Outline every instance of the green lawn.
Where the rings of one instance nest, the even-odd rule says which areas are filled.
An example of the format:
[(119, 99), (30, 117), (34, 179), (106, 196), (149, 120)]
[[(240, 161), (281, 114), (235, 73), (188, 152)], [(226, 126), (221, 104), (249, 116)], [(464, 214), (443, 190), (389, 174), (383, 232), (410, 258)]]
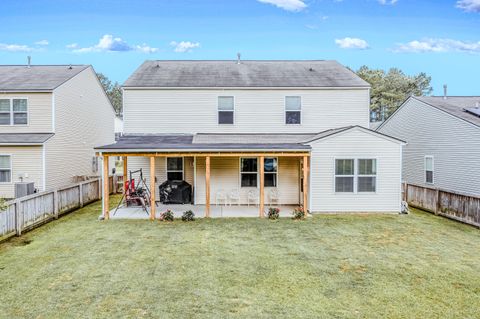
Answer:
[(316, 216), (305, 221), (245, 219), (199, 220), (192, 223), (166, 223), (143, 221), (97, 221), (100, 204), (96, 203), (18, 238), (0, 245), (0, 318), (87, 318), (119, 317), (142, 318), (447, 318), (480, 318), (480, 230), (419, 211), (407, 216), (391, 215), (340, 215)]

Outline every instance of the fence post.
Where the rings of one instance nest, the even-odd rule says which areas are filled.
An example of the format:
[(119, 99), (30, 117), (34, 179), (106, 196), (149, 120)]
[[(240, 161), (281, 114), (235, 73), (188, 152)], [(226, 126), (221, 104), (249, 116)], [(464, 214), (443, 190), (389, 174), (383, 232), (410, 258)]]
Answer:
[(440, 197), (440, 191), (437, 187), (436, 192), (436, 196), (435, 205), (436, 203), (435, 210), (435, 215), (438, 215), (440, 211), (441, 204)]
[(80, 183), (79, 186), (79, 203), (80, 207), (83, 207), (84, 206), (83, 201), (83, 183)]
[(58, 193), (57, 189), (55, 189), (53, 195), (53, 201), (54, 215), (54, 219), (58, 219), (59, 211), (59, 202)]
[(15, 200), (15, 212), (16, 230), (16, 235), (19, 236), (21, 235), (22, 231), (22, 223), (21, 216), (22, 214), (21, 203), (18, 199), (16, 202)]
[(405, 191), (405, 202), (408, 204), (409, 203), (408, 198), (408, 184), (409, 183), (405, 182), (404, 193)]

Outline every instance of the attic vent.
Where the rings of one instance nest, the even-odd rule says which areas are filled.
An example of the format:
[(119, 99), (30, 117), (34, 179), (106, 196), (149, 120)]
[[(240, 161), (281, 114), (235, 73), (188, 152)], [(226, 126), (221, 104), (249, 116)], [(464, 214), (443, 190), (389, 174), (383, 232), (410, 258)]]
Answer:
[(473, 107), (464, 109), (466, 112), (478, 117), (480, 117), (480, 109), (479, 104), (477, 101), (476, 107)]
[(309, 71), (312, 72), (315, 70), (313, 68), (309, 68)]

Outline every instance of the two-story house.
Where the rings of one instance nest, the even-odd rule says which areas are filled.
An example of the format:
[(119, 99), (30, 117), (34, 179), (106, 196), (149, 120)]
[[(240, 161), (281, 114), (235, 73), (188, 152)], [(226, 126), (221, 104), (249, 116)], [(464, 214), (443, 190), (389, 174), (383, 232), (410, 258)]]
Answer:
[(114, 111), (92, 67), (87, 65), (0, 65), (0, 197), (13, 198), (15, 194), (15, 182), (32, 182), (39, 192), (72, 183), (75, 176), (90, 176), (99, 174), (93, 147), (100, 144), (114, 143)]
[[(150, 211), (152, 219), (155, 215), (154, 199), (161, 200), (158, 187), (166, 181), (182, 180), (193, 186), (192, 202), (209, 217), (211, 204), (224, 200), (234, 205), (258, 205), (260, 217), (264, 214), (267, 205), (303, 205), (309, 212), (399, 212), (401, 208), (401, 166), (403, 141), (367, 129), (369, 120), (370, 85), (336, 61), (145, 61), (123, 85), (124, 101), (124, 134), (117, 143), (97, 148), (98, 154), (106, 159), (110, 156), (124, 156), (129, 171), (142, 168), (153, 195)], [(109, 213), (105, 202), (104, 215), (108, 219)]]

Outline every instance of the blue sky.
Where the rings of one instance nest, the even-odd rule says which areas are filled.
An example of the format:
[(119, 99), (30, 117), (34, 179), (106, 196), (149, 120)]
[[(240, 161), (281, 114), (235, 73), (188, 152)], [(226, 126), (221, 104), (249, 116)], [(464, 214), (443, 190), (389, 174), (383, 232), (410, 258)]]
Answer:
[(448, 83), (450, 95), (480, 95), (480, 0), (237, 0), (172, 0), (168, 1), (156, 0), (2, 0), (0, 14), (0, 64), (25, 64), (27, 55), (31, 55), (34, 64), (92, 64), (98, 72), (104, 73), (112, 79), (122, 83), (145, 59), (235, 59), (238, 51), (244, 59), (334, 59), (353, 68), (365, 65), (376, 68), (398, 67), (410, 74), (425, 72), (433, 77), (434, 94), (442, 94), (442, 84)]

